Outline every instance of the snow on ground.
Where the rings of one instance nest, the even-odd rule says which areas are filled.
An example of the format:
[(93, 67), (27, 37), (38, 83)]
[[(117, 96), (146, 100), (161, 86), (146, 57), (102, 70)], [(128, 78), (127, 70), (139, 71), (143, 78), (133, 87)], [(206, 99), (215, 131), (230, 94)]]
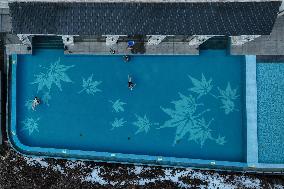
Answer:
[(227, 189), (236, 188), (232, 183), (228, 183), (226, 182), (224, 177), (222, 177), (217, 173), (216, 173), (212, 175), (205, 174), (201, 172), (195, 172), (189, 177), (193, 179), (198, 179), (208, 183), (207, 187), (211, 189), (216, 188), (220, 188)]
[(54, 165), (56, 166), (52, 166), (52, 169), (55, 171), (57, 171), (61, 173), (61, 174), (65, 174), (64, 169), (59, 165)]
[(27, 164), (31, 166), (35, 166), (40, 165), (42, 167), (48, 167), (49, 165), (48, 163), (41, 158), (24, 157), (25, 161), (26, 159)]
[[(135, 166), (134, 172), (137, 176), (138, 175), (142, 172), (143, 168), (142, 166)], [(131, 171), (131, 170), (130, 169), (130, 171)]]
[(111, 167), (100, 165), (93, 165), (89, 163), (81, 161), (70, 161), (64, 160), (65, 164), (49, 163), (41, 158), (24, 157), (24, 159), (29, 166), (39, 166), (45, 169), (50, 168), (53, 170), (58, 172), (63, 175), (68, 175), (68, 170), (73, 170), (78, 169), (81, 174), (77, 177), (83, 182), (87, 182), (93, 184), (98, 184), (102, 186), (111, 186), (115, 187), (120, 186), (127, 186), (130, 184), (143, 186), (158, 182), (170, 182), (182, 188), (189, 188), (193, 187), (215, 189), (220, 188), (224, 189), (245, 188), (250, 188), (255, 189), (262, 188), (266, 188), (265, 186), (269, 186), (269, 188), (284, 189), (284, 185), (273, 183), (264, 184), (264, 182), (257, 177), (243, 174), (227, 174), (211, 171), (202, 171), (190, 169), (180, 169), (156, 167), (124, 165), (116, 164), (109, 164)]
[[(228, 183), (225, 178), (216, 173), (212, 175), (204, 173), (190, 169), (186, 169), (183, 171), (173, 171), (173, 169), (165, 169), (163, 176), (159, 175), (155, 178), (138, 178), (137, 181), (138, 185), (145, 185), (149, 183), (153, 183), (159, 181), (169, 181), (173, 182), (177, 184), (181, 187), (188, 188), (192, 187), (191, 185), (183, 182), (180, 178), (182, 177), (186, 177), (190, 179), (197, 179), (206, 183), (198, 186), (201, 188), (217, 189), (220, 188), (225, 189), (240, 188), (238, 187), (247, 188), (261, 188), (261, 184), (259, 179), (250, 178), (243, 176), (235, 177), (235, 179), (232, 183)], [(99, 183), (103, 185), (109, 184), (113, 185), (109, 182), (105, 181), (103, 177), (102, 177), (98, 168), (94, 168), (92, 172), (88, 177), (83, 180), (88, 181), (95, 183)], [(143, 167), (139, 166), (135, 166), (134, 173), (139, 175), (143, 171)]]
[(105, 185), (109, 182), (107, 182), (102, 178), (100, 176), (100, 172), (98, 168), (97, 168), (93, 169), (93, 170), (90, 176), (88, 176), (83, 180), (86, 181), (90, 181), (92, 182), (96, 181), (95, 182), (100, 184), (101, 185)]
[(283, 185), (275, 184), (274, 187), (274, 189), (284, 189), (284, 186)]
[(0, 157), (0, 188), (17, 188), (21, 185), (23, 189), (32, 187), (36, 189), (45, 188), (58, 188), (62, 189), (73, 188), (100, 188), (104, 189), (119, 188), (140, 188), (194, 188), (215, 189), (220, 188), (224, 189), (244, 188), (259, 189), (257, 188), (278, 189), (284, 189), (284, 177), (279, 176), (259, 175), (221, 172), (178, 168), (169, 168), (154, 166), (139, 165), (139, 166), (110, 163), (98, 163), (91, 161), (71, 161), (62, 159), (42, 158), (33, 158), (23, 156), (8, 148), (6, 153)]
[(260, 186), (261, 183), (259, 179), (247, 179), (246, 177), (242, 176), (241, 177), (237, 177), (236, 179), (236, 183), (237, 182), (243, 185), (244, 187), (249, 188), (260, 188), (261, 184)]
[(85, 165), (85, 163), (81, 161), (67, 161), (66, 165), (68, 168), (73, 169), (77, 167), (84, 167)]

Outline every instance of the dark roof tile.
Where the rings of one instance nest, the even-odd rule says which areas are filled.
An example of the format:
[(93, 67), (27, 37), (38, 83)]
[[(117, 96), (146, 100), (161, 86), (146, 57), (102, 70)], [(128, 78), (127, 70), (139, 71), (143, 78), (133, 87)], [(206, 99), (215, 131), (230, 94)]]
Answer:
[(242, 2), (180, 3), (74, 3), (58, 3), (30, 2), (13, 2), (9, 4), (12, 21), (13, 33), (36, 34), (54, 34), (97, 35), (107, 34), (128, 35), (140, 34), (149, 35), (153, 34), (160, 35), (261, 35), (270, 34), (281, 2), (274, 1), (270, 2)]

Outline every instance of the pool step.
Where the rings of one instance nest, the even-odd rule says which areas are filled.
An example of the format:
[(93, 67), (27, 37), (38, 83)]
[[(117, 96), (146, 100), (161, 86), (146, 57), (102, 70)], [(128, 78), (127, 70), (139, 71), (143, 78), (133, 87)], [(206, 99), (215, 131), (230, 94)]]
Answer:
[(35, 36), (34, 38), (33, 36), (32, 43), (33, 49), (63, 49), (64, 47), (63, 41), (61, 37), (53, 36)]
[(222, 49), (228, 49), (230, 44), (230, 40), (229, 37), (225, 36), (215, 36), (209, 39), (199, 46), (199, 49), (202, 50), (208, 50), (213, 49), (217, 50)]

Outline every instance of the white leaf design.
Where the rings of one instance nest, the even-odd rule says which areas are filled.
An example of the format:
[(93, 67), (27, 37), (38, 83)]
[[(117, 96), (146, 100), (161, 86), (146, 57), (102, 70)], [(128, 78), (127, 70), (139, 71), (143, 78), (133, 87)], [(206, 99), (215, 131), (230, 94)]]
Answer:
[(117, 113), (122, 112), (124, 112), (124, 107), (123, 106), (127, 104), (125, 103), (120, 101), (120, 99), (117, 100), (113, 102), (114, 101), (110, 101), (108, 102), (112, 103), (113, 110)]
[(115, 120), (111, 123), (112, 127), (111, 131), (112, 130), (116, 128), (123, 127), (126, 122), (125, 120), (124, 122), (124, 118), (119, 118), (121, 119), (115, 118)]
[(35, 75), (35, 80), (30, 84), (37, 84), (38, 86), (38, 92), (44, 89), (45, 86), (49, 91), (50, 91), (53, 85), (57, 86), (62, 92), (61, 81), (66, 82), (72, 82), (68, 75), (67, 76), (66, 71), (75, 66), (73, 65), (69, 66), (61, 65), (60, 62), (60, 58), (54, 63), (50, 64), (50, 65), (48, 68), (42, 67), (47, 70), (44, 72), (38, 73), (40, 74)]
[(83, 78), (82, 81), (82, 87), (83, 89), (77, 93), (82, 93), (84, 90), (87, 94), (92, 95), (93, 95), (98, 92), (101, 92), (101, 90), (97, 88), (99, 84), (100, 85), (103, 82), (101, 81), (93, 81), (93, 73), (92, 75), (88, 77), (88, 79)]
[(189, 89), (189, 90), (193, 92), (198, 94), (198, 98), (197, 96), (198, 100), (200, 97), (209, 93), (213, 87), (212, 83), (211, 85), (212, 79), (211, 77), (208, 81), (207, 81), (205, 77), (202, 72), (202, 76), (200, 81), (194, 78), (189, 75), (188, 77), (191, 79), (192, 83), (195, 86)]
[(28, 130), (29, 135), (30, 135), (35, 131), (39, 132), (38, 127), (38, 121), (40, 120), (39, 118), (35, 119), (31, 118), (26, 118), (23, 122), (22, 120), (22, 124), (24, 124), (24, 126), (22, 130)]
[(133, 121), (133, 125), (134, 125), (139, 128), (138, 129), (135, 133), (136, 134), (143, 132), (148, 133), (148, 132), (152, 126), (160, 124), (158, 123), (151, 123), (149, 119), (148, 119), (146, 115), (143, 116), (145, 117), (138, 116), (140, 115), (135, 115), (137, 119), (134, 123)]
[(223, 89), (218, 88), (220, 95), (217, 97), (220, 98), (222, 104), (223, 105), (219, 108), (224, 109), (225, 114), (228, 114), (234, 111), (239, 111), (235, 107), (234, 99), (235, 100), (240, 96), (238, 95), (237, 94), (237, 87), (236, 89), (232, 89), (229, 81), (226, 88), (227, 89), (221, 90)]
[(211, 133), (211, 129), (209, 129), (209, 125), (210, 125), (212, 120), (206, 124), (205, 119), (201, 116), (211, 109), (206, 109), (200, 112), (197, 112), (197, 108), (204, 105), (197, 103), (195, 98), (191, 95), (186, 96), (180, 93), (179, 92), (180, 99), (172, 102), (175, 108), (174, 110), (160, 107), (162, 110), (172, 118), (168, 120), (160, 127), (158, 129), (175, 127), (176, 129), (175, 137), (173, 145), (174, 145), (182, 139), (187, 135), (189, 135), (188, 140), (193, 140), (197, 143), (202, 147), (207, 139), (212, 139)]

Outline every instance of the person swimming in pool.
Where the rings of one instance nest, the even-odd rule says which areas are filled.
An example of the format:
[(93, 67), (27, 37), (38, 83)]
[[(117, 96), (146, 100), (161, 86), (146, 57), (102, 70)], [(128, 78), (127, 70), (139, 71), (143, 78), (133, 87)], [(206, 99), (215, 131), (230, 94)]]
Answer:
[(129, 62), (130, 60), (130, 56), (126, 55), (124, 55), (123, 58), (124, 62)]
[(132, 82), (132, 76), (131, 78), (128, 74), (128, 87), (130, 90), (134, 90), (133, 89), (136, 85), (136, 84)]
[(40, 104), (40, 101), (38, 97), (35, 97), (32, 103), (32, 108), (35, 112), (35, 108)]

